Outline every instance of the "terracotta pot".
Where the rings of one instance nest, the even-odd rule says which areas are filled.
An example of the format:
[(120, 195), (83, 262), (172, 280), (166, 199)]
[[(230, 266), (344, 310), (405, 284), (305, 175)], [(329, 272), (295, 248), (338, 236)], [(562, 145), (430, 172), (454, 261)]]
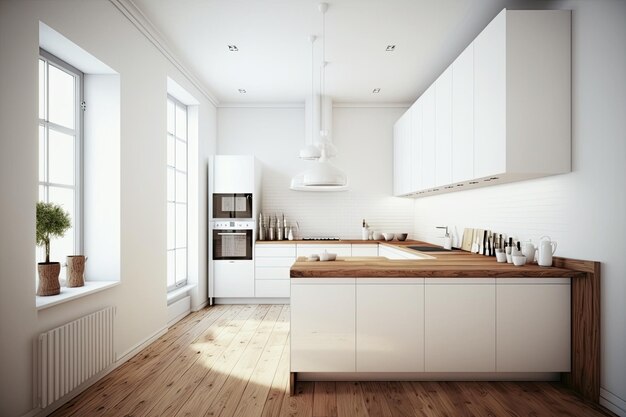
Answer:
[(68, 287), (79, 287), (84, 286), (84, 273), (86, 257), (82, 255), (78, 255), (76, 256), (67, 256), (66, 285)]
[(48, 296), (60, 294), (60, 287), (59, 276), (61, 267), (59, 262), (53, 262), (47, 263), (38, 263), (39, 281), (37, 292), (37, 296)]

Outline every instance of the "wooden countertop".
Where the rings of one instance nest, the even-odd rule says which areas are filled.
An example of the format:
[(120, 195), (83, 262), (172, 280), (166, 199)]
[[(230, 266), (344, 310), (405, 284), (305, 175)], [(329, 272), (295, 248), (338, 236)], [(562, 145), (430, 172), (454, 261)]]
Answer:
[[(452, 277), (483, 278), (488, 277), (535, 278), (562, 278), (569, 277), (573, 278), (584, 277), (583, 273), (564, 268), (550, 267), (541, 267), (535, 264), (518, 267), (508, 263), (497, 263), (494, 257), (489, 257), (460, 251), (450, 252), (430, 252), (424, 253), (436, 259), (422, 259), (392, 260), (382, 257), (339, 258), (335, 261), (329, 262), (308, 262), (305, 257), (298, 258), (291, 268), (290, 273), (291, 278), (342, 277)], [(383, 244), (396, 247), (411, 244), (428, 245), (422, 242), (384, 242)], [(405, 249), (410, 252), (415, 253), (413, 250)]]
[(340, 240), (298, 240), (266, 241), (268, 240), (262, 241), (257, 240), (255, 243), (258, 244), (317, 244), (321, 245), (344, 244), (371, 244), (369, 245), (378, 244), (399, 244), (397, 245), (406, 244), (410, 244), (414, 245), (420, 243), (420, 242), (413, 240), (408, 240), (401, 242), (395, 240), (390, 242), (382, 241), (371, 240), (349, 239), (342, 239)]

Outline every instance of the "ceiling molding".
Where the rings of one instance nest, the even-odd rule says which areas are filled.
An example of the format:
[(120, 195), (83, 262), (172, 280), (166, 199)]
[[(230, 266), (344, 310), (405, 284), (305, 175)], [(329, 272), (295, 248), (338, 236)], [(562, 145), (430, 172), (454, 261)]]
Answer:
[(408, 108), (414, 103), (379, 103), (373, 102), (367, 103), (345, 102), (334, 102), (333, 105), (334, 108)]
[(203, 84), (192, 72), (188, 70), (179, 59), (177, 59), (165, 42), (163, 37), (156, 28), (134, 3), (132, 0), (108, 0), (162, 53), (162, 55), (173, 65), (215, 106), (219, 106), (219, 101)]
[(303, 108), (305, 107), (303, 102), (295, 102), (277, 103), (273, 103), (270, 102), (266, 103), (221, 103), (216, 107), (221, 108)]

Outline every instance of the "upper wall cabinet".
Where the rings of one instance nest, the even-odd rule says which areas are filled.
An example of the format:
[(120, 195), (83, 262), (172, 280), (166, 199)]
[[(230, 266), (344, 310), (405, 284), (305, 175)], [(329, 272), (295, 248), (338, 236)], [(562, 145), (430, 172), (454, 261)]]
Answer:
[(571, 13), (567, 11), (512, 11), (504, 9), (439, 77), (398, 121), (393, 136), (402, 136), (401, 140), (394, 139), (394, 196), (421, 196), (570, 172), (571, 165)]

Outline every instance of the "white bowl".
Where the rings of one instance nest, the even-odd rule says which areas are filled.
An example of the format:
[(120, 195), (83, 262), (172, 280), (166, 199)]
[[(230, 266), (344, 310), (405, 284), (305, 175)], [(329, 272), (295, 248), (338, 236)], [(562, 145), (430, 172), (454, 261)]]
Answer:
[(400, 233), (396, 235), (396, 239), (399, 241), (405, 241), (407, 239), (408, 235), (407, 233)]
[(516, 266), (523, 266), (526, 262), (526, 256), (520, 255), (514, 255), (512, 256), (513, 264)]
[(395, 236), (394, 233), (383, 233), (383, 238), (384, 236), (385, 241), (391, 241), (393, 240)]
[(374, 231), (372, 236), (373, 240), (375, 240), (379, 241), (384, 240), (384, 238), (383, 233), (375, 231)]
[(507, 261), (507, 257), (506, 253), (502, 252), (496, 252), (496, 258), (497, 262), (502, 263), (506, 263)]
[(320, 255), (319, 260), (322, 261), (335, 261), (337, 256), (337, 254), (335, 253), (329, 253), (325, 251), (321, 254)]
[(316, 254), (312, 254), (307, 257), (307, 261), (319, 261), (320, 259), (320, 257)]

